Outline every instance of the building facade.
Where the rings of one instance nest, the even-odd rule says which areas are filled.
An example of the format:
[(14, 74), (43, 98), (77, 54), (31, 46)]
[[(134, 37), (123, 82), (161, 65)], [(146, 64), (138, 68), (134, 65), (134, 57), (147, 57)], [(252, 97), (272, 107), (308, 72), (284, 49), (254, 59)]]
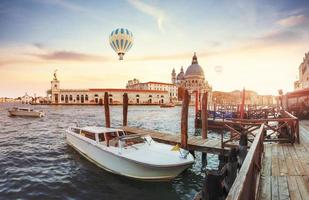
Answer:
[(104, 104), (104, 96), (105, 92), (108, 92), (109, 98), (108, 97), (109, 104), (123, 104), (123, 94), (126, 93), (128, 94), (129, 104), (134, 104), (139, 105), (137, 104), (148, 105), (154, 105), (166, 103), (170, 100), (168, 91), (163, 90), (159, 90), (137, 89), (117, 89), (103, 88), (81, 89), (62, 89), (60, 86), (60, 82), (57, 78), (56, 74), (54, 74), (54, 78), (51, 82), (51, 89), (47, 92), (50, 96), (50, 103), (55, 104), (84, 104), (91, 105), (100, 104)]
[[(226, 105), (237, 105), (241, 104), (242, 98), (242, 91), (238, 90), (234, 90), (236, 91), (228, 92), (214, 91), (213, 94), (213, 101), (215, 104)], [(245, 104), (248, 105), (270, 106), (277, 104), (277, 100), (275, 96), (271, 95), (260, 95), (256, 92), (254, 91), (246, 90), (245, 93)]]
[(168, 93), (170, 102), (172, 102), (177, 101), (178, 93), (178, 92), (177, 88), (175, 84), (159, 82), (146, 82), (142, 83), (137, 79), (132, 79), (134, 80), (129, 80), (126, 87), (127, 89), (142, 90), (148, 90), (163, 91), (167, 91)]
[(299, 80), (298, 80), (294, 82), (294, 88), (295, 90), (299, 90), (307, 88), (309, 88), (309, 52), (307, 53), (305, 53), (305, 55), (303, 59), (303, 61), (300, 65), (298, 69), (299, 71)]

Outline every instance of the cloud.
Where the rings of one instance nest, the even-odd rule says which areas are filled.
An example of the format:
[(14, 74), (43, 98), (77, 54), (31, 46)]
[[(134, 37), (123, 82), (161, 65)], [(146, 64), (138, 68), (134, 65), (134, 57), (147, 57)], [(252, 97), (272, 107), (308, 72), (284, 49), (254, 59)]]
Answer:
[(29, 54), (41, 59), (46, 60), (51, 60), (68, 61), (106, 61), (110, 59), (106, 58), (108, 57), (95, 55), (69, 51), (56, 51), (47, 53), (39, 54)]
[(272, 31), (260, 37), (256, 38), (256, 39), (258, 43), (269, 44), (277, 43), (281, 44), (286, 43), (298, 41), (302, 38), (302, 34), (299, 33), (299, 32), (288, 30), (274, 30), (276, 31)]
[(37, 1), (39, 3), (43, 3), (53, 5), (64, 8), (65, 9), (77, 12), (85, 12), (89, 11), (85, 9), (85, 8), (70, 2), (63, 0), (34, 0)]
[(165, 31), (163, 25), (163, 24), (165, 20), (166, 16), (163, 10), (160, 9), (156, 7), (145, 3), (140, 1), (141, 0), (128, 0), (129, 3), (138, 10), (152, 17), (157, 21), (157, 25), (160, 31), (163, 32)]
[(282, 26), (287, 27), (292, 27), (303, 24), (304, 23), (307, 21), (309, 21), (307, 16), (302, 15), (292, 15), (294, 16), (290, 16), (283, 19), (278, 20), (277, 23)]

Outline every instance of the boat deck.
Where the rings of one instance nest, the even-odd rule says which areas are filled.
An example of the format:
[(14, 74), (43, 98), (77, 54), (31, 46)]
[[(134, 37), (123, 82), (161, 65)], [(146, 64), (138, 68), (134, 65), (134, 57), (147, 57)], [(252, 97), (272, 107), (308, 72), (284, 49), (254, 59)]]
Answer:
[[(227, 153), (229, 152), (229, 148), (222, 149), (221, 146), (221, 139), (213, 139), (215, 138), (204, 139), (203, 140), (201, 136), (189, 136), (188, 139), (188, 149), (191, 150), (203, 152), (208, 153), (220, 154), (221, 152)], [(154, 140), (159, 142), (173, 145), (180, 144), (181, 138), (180, 134), (173, 134), (160, 132), (146, 129), (131, 127), (123, 127), (123, 131), (124, 130), (130, 134), (149, 134)]]
[(259, 193), (259, 199), (267, 200), (298, 199), (303, 199), (301, 200), (309, 199), (309, 121), (300, 121), (300, 144), (282, 144), (278, 143), (270, 144), (264, 144), (264, 156), (262, 162), (262, 166)]

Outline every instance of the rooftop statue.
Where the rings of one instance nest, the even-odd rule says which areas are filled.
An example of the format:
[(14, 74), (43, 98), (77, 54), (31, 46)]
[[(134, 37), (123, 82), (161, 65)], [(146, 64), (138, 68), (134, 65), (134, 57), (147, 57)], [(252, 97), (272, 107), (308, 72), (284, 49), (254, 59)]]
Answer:
[(57, 68), (54, 72), (53, 77), (54, 75), (54, 80), (57, 80)]

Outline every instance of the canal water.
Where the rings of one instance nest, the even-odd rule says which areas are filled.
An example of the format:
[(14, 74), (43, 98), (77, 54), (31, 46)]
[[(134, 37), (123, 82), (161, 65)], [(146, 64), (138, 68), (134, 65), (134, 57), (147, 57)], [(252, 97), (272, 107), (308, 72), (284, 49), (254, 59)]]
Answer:
[[(42, 118), (9, 117), (7, 109), (14, 104), (0, 104), (0, 199), (72, 199), (140, 199), (147, 200), (170, 199), (192, 199), (196, 193), (201, 190), (204, 178), (205, 168), (215, 169), (218, 165), (218, 157), (209, 153), (207, 157), (208, 161), (207, 167), (201, 163), (201, 154), (197, 154), (196, 161), (194, 165), (170, 182), (142, 182), (115, 175), (105, 171), (83, 158), (66, 143), (64, 133), (69, 126), (77, 123), (81, 126), (91, 125), (104, 126), (104, 111), (102, 106), (32, 106), (36, 109), (43, 110), (47, 115)], [(181, 107), (167, 108), (160, 108), (156, 106), (129, 106), (128, 121), (129, 126), (141, 127), (177, 134), (180, 130), (180, 121)], [(111, 106), (111, 121), (114, 128), (122, 125), (122, 106)], [(192, 106), (189, 113), (189, 135), (194, 135), (194, 109)], [(211, 132), (208, 137), (220, 137), (217, 133)]]

